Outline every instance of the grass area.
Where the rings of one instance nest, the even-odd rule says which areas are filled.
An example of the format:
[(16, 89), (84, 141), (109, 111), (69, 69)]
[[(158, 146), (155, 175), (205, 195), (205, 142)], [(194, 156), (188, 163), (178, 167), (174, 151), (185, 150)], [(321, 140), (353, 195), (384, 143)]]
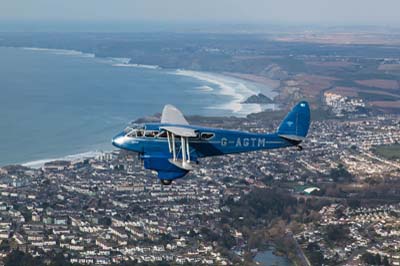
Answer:
[(311, 121), (321, 121), (330, 119), (335, 118), (328, 112), (330, 111), (325, 110), (322, 108), (317, 108), (319, 109), (311, 110)]
[(292, 57), (284, 57), (280, 58), (277, 58), (272, 61), (277, 64), (285, 70), (291, 73), (299, 73), (306, 72), (307, 66), (303, 60), (296, 59)]
[(383, 94), (379, 94), (363, 92), (358, 92), (359, 96), (365, 100), (370, 101), (394, 101), (398, 99), (399, 99), (399, 97)]
[(400, 158), (400, 144), (398, 143), (396, 144), (386, 145), (382, 145), (376, 146), (373, 148), (373, 152), (379, 156), (391, 160), (399, 160)]
[[(395, 91), (392, 89), (383, 89), (385, 88), (367, 86), (357, 83), (353, 80), (338, 80), (333, 82), (335, 86), (352, 87), (359, 89), (360, 89), (361, 92), (359, 93), (371, 93), (369, 91), (382, 91), (390, 93), (392, 93)], [(372, 93), (373, 94), (375, 93), (372, 92)]]

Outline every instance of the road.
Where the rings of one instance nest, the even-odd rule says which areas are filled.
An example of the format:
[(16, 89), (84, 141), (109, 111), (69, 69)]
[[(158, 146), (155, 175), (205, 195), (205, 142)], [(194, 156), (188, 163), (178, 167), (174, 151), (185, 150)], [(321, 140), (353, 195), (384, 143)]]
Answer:
[(301, 265), (309, 266), (313, 266), (312, 265), (305, 254), (304, 253), (301, 247), (298, 243), (293, 234), (288, 228), (286, 231), (287, 232), (287, 236), (290, 237), (295, 244), (296, 246), (296, 253), (297, 257), (301, 260), (302, 264)]

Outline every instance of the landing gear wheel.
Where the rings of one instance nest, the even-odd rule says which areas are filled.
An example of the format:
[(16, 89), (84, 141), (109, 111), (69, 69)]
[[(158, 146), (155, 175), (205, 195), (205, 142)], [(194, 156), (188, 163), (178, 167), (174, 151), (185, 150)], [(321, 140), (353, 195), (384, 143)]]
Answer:
[(172, 180), (160, 179), (160, 180), (163, 186), (164, 185), (171, 185), (172, 184)]
[(298, 145), (297, 148), (298, 151), (302, 151), (303, 149), (304, 148), (300, 145)]

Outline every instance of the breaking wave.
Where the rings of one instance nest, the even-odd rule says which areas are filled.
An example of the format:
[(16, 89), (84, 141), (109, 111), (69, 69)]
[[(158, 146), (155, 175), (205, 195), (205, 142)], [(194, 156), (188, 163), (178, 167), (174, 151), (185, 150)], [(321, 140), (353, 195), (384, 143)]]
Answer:
[(156, 65), (151, 65), (139, 64), (123, 63), (116, 63), (118, 64), (113, 64), (113, 66), (118, 67), (129, 67), (138, 68), (155, 69), (160, 69), (162, 68)]
[[(263, 110), (263, 106), (256, 104), (243, 104), (244, 101), (249, 97), (260, 92), (260, 89), (254, 84), (238, 79), (218, 74), (206, 72), (193, 71), (185, 70), (176, 70), (173, 74), (191, 77), (205, 82), (211, 85), (205, 85), (198, 88), (202, 91), (209, 92), (214, 91), (221, 95), (227, 96), (231, 98), (230, 102), (208, 107), (211, 109), (216, 109), (231, 110), (235, 115), (244, 116), (251, 113), (259, 112)], [(215, 85), (219, 88), (216, 90), (210, 86)]]
[(46, 52), (57, 55), (76, 56), (76, 57), (89, 58), (95, 58), (104, 63), (109, 64), (116, 67), (132, 67), (136, 68), (155, 69), (161, 69), (161, 67), (157, 65), (153, 65), (139, 64), (130, 63), (131, 59), (130, 58), (118, 57), (108, 57), (102, 58), (96, 57), (96, 55), (92, 53), (86, 53), (79, 51), (75, 50), (59, 49), (44, 48), (34, 47), (22, 47), (23, 50)]
[(53, 54), (60, 55), (75, 56), (89, 58), (95, 58), (95, 54), (90, 53), (86, 53), (79, 51), (75, 50), (57, 49), (44, 48), (30, 47), (24, 47), (21, 49), (25, 50), (34, 51), (48, 52)]
[(210, 92), (215, 90), (211, 87), (206, 85), (202, 86), (200, 86), (195, 89), (197, 89), (203, 92)]

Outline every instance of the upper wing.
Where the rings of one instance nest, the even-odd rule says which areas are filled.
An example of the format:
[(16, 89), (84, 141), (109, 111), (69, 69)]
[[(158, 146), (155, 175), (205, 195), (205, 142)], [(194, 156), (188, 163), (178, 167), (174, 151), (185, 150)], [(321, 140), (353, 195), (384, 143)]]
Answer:
[(177, 136), (188, 137), (196, 137), (197, 135), (195, 131), (195, 130), (188, 128), (176, 126), (163, 126), (165, 127), (160, 127), (160, 129), (163, 129), (167, 131), (172, 133)]
[(175, 106), (171, 105), (165, 105), (164, 109), (163, 110), (161, 119), (161, 123), (170, 124), (189, 125), (189, 124), (185, 118), (184, 117), (181, 111), (176, 108)]

